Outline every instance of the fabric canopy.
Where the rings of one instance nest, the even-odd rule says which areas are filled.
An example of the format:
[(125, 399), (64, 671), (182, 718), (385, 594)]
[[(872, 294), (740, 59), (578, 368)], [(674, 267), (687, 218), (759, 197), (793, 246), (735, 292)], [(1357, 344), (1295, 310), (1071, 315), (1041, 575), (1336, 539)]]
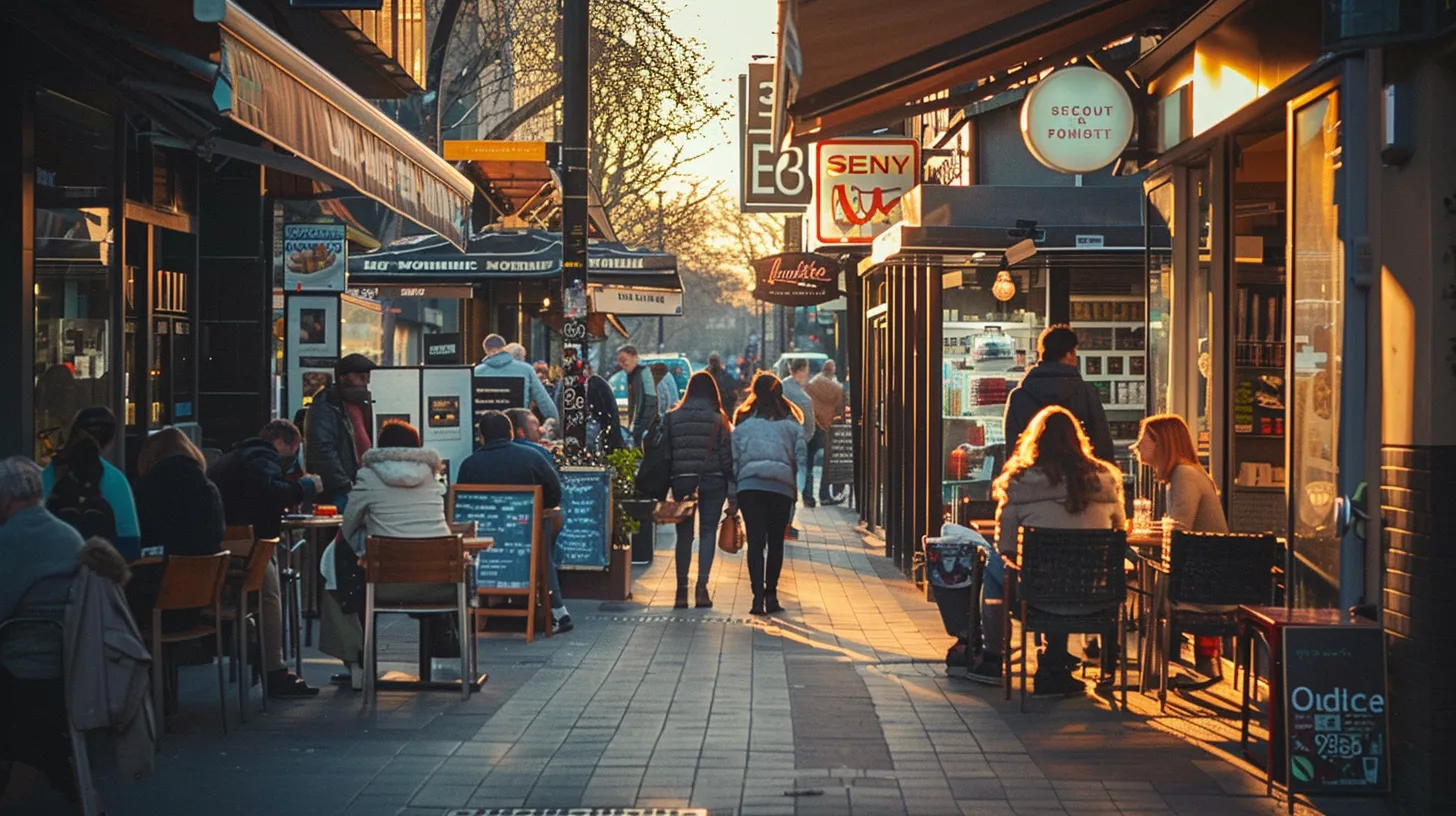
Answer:
[[(458, 283), (558, 277), (563, 273), (561, 234), (535, 230), (481, 232), (471, 236), (464, 254), (436, 235), (407, 237), (387, 245), (377, 251), (349, 257), (349, 281), (362, 284)], [(675, 255), (632, 249), (616, 242), (594, 241), (588, 245), (588, 283), (602, 286), (651, 288), (682, 292)]]
[(903, 119), (901, 108), (957, 86), (971, 85), (1025, 63), (1055, 56), (1074, 57), (1136, 32), (1147, 21), (1168, 10), (1171, 0), (1002, 0), (996, 3), (966, 3), (961, 0), (925, 0), (911, 4), (864, 0), (781, 0), (778, 57), (780, 79), (775, 90), (775, 135), (800, 143), (867, 130), (871, 126)]

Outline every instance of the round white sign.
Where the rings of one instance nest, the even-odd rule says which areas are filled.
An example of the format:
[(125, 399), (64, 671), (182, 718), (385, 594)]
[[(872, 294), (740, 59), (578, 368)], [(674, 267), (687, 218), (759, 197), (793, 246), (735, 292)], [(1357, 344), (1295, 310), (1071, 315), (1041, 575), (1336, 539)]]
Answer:
[(1059, 172), (1072, 174), (1089, 173), (1105, 166), (1120, 156), (1131, 138), (1135, 120), (1132, 103), (1124, 87), (1111, 76), (1094, 68), (1078, 66), (1057, 70), (1033, 85), (1024, 102), (1021, 114), (1021, 128), (1024, 140), (1031, 154), (1044, 165)]

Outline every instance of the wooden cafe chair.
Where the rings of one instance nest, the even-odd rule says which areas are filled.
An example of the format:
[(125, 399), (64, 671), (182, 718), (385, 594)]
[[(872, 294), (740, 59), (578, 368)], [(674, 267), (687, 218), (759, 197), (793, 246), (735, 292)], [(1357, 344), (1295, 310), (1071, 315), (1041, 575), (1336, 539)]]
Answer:
[[(234, 645), (233, 663), (236, 668), (240, 716), (241, 722), (248, 722), (248, 695), (251, 688), (250, 662), (251, 658), (247, 634), (249, 622), (256, 621), (258, 633), (258, 645), (257, 660), (262, 691), (262, 709), (266, 711), (268, 694), (265, 637), (261, 621), (262, 591), (267, 569), (279, 544), (279, 538), (252, 541), (241, 577), (236, 583), (237, 591), (232, 603), (222, 611), (222, 620), (233, 623)], [(249, 599), (257, 599), (250, 607)]]
[[(168, 559), (152, 615), (150, 631), (142, 632), (154, 657), (152, 664), (152, 679), (155, 710), (165, 725), (164, 665), (171, 650), (165, 649), (168, 645), (210, 637), (214, 638), (214, 655), (217, 666), (220, 708), (224, 733), (227, 734), (226, 684), (223, 665), (222, 598), (231, 552), (224, 550), (212, 556), (173, 556)], [(163, 617), (166, 612), (205, 611), (212, 613), (211, 623), (203, 622), (180, 631), (167, 633), (163, 631)], [(174, 675), (177, 668), (174, 662), (168, 669)], [(164, 727), (158, 730), (159, 742)]]
[[(376, 699), (378, 630), (377, 619), (379, 614), (454, 615), (460, 628), (461, 697), (468, 701), (477, 664), (476, 643), (469, 620), (467, 562), (460, 535), (442, 538), (426, 539), (367, 538), (363, 559), (365, 570), (364, 658), (365, 662), (364, 706), (372, 706)], [(401, 601), (382, 603), (376, 600), (377, 586), (394, 584), (447, 584), (455, 587), (455, 603)]]

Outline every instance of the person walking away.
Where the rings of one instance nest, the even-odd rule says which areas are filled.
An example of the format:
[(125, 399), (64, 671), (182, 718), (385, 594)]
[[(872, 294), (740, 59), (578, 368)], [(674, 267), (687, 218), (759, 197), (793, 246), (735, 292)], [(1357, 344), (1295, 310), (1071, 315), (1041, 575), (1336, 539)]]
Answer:
[(647, 367), (642, 365), (636, 347), (629, 344), (621, 347), (618, 351), (616, 360), (618, 365), (627, 377), (628, 402), (627, 417), (629, 442), (634, 447), (640, 447), (645, 433), (659, 413), (655, 384)]
[[(825, 467), (827, 471), (827, 436), (830, 426), (844, 416), (845, 394), (844, 387), (835, 378), (835, 364), (833, 360), (826, 360), (818, 373), (803, 388), (812, 401), (815, 433), (808, 443), (808, 460), (805, 472), (805, 485), (803, 496), (806, 506), (813, 507), (814, 482), (812, 477), (816, 452), (825, 451)], [(831, 496), (829, 482), (821, 476), (818, 494), (819, 503), (829, 505), (836, 503)]]
[(52, 514), (76, 528), (83, 538), (100, 537), (110, 542), (129, 563), (140, 558), (140, 530), (132, 491), (125, 475), (108, 460), (115, 452), (117, 419), (108, 407), (97, 405), (77, 411), (67, 436), (65, 447), (43, 471), (42, 478), (48, 508)]
[[(567, 384), (585, 377), (587, 408), (587, 423), (586, 444), (589, 449), (605, 454), (625, 448), (627, 444), (623, 436), (616, 398), (609, 383), (601, 377), (590, 372), (590, 367), (579, 359), (569, 359), (565, 365), (563, 375), (558, 382), (557, 393), (559, 413), (564, 417), (564, 408), (561, 404)], [(564, 435), (564, 428), (558, 427), (558, 436)]]
[[(694, 603), (697, 608), (712, 608), (712, 602), (708, 587), (715, 551), (718, 522), (726, 501), (728, 516), (736, 515), (736, 487), (731, 439), (732, 427), (724, 410), (714, 377), (707, 371), (699, 371), (691, 377), (682, 400), (669, 411), (665, 419), (672, 479), (671, 492), (679, 502), (697, 494), (698, 570)], [(691, 517), (677, 523), (676, 563), (677, 577), (675, 608), (688, 608), (688, 580), (692, 557), (695, 519)]]
[[(40, 618), (62, 623), (84, 541), (78, 531), (45, 509), (41, 468), (23, 456), (13, 456), (0, 461), (0, 622), (16, 618)], [(61, 629), (48, 625), (15, 624), (0, 632), (0, 762), (21, 762), (44, 773), (54, 790), (69, 794), (74, 791), (65, 691), (62, 679), (64, 644)]]
[(474, 377), (487, 377), (517, 378), (522, 380), (523, 401), (519, 407), (530, 409), (534, 405), (544, 419), (558, 418), (557, 407), (533, 367), (524, 361), (524, 349), (522, 349), (522, 359), (516, 359), (508, 349), (508, 343), (501, 335), (493, 333), (486, 336), (482, 345), (486, 357), (474, 368)]
[(730, 413), (736, 408), (738, 400), (738, 382), (732, 374), (726, 369), (721, 354), (716, 351), (709, 355), (707, 370), (712, 376), (717, 386), (724, 411)]
[(1019, 438), (1036, 414), (1048, 406), (1059, 406), (1067, 409), (1081, 424), (1083, 430), (1090, 439), (1094, 456), (1106, 462), (1116, 462), (1113, 441), (1100, 394), (1093, 386), (1083, 381), (1078, 371), (1078, 337), (1068, 325), (1052, 325), (1042, 332), (1038, 340), (1039, 363), (1027, 371), (1020, 384), (1009, 395), (1004, 416), (1005, 444), (1008, 458), (1017, 447)]
[(678, 390), (675, 378), (671, 373), (666, 363), (660, 362), (653, 362), (650, 367), (651, 374), (656, 392), (659, 417), (664, 416), (679, 400)]
[[(173, 427), (166, 427), (146, 439), (137, 461), (138, 476), (134, 490), (141, 535), (141, 546), (144, 553), (160, 550), (163, 557), (214, 555), (220, 551), (226, 524), (222, 499), (217, 488), (206, 476), (204, 456), (182, 432)], [(126, 594), (134, 620), (150, 622), (165, 567), (165, 562), (160, 564), (139, 565), (133, 568)], [(200, 622), (196, 613), (166, 613), (164, 624), (168, 630), (189, 628)]]
[[(291, 508), (311, 502), (321, 487), (321, 477), (306, 474), (296, 480), (287, 477), (298, 458), (303, 435), (294, 424), (283, 418), (267, 423), (256, 436), (238, 442), (209, 469), (208, 474), (221, 494), (227, 525), (251, 526), (257, 539), (280, 538), (282, 516)], [(262, 651), (269, 695), (276, 697), (302, 697), (314, 695), (318, 692), (286, 668), (282, 638), (283, 625), (282, 604), (277, 553), (266, 569), (260, 600)], [(335, 678), (336, 682), (348, 684), (351, 678), (346, 673)]]
[(806, 458), (806, 445), (801, 418), (796, 407), (784, 397), (783, 385), (770, 372), (760, 372), (753, 381), (749, 396), (737, 410), (732, 441), (738, 509), (743, 513), (747, 537), (748, 564), (753, 595), (752, 615), (765, 615), (783, 611), (776, 592), (783, 561), (784, 540), (793, 506), (798, 493), (798, 468)]
[[(1190, 430), (1182, 417), (1170, 413), (1143, 418), (1139, 436), (1132, 449), (1142, 464), (1151, 468), (1156, 479), (1167, 486), (1166, 513), (1176, 529), (1201, 533), (1229, 533), (1229, 526), (1213, 480), (1200, 463)], [(1221, 639), (1215, 636), (1197, 636), (1195, 640), (1195, 668), (1201, 674), (1212, 677), (1217, 675)]]
[[(1019, 530), (1024, 527), (1058, 529), (1124, 529), (1125, 519), (1122, 473), (1116, 465), (1095, 457), (1082, 425), (1068, 409), (1054, 405), (1037, 412), (1021, 435), (1017, 449), (993, 484), (993, 497), (997, 502), (997, 544), (1001, 554), (1018, 555)], [(1084, 686), (1071, 674), (1075, 664), (1066, 649), (1067, 635), (1043, 635), (1046, 647), (1038, 662), (1034, 686), (1035, 694), (1061, 695), (1080, 691)], [(1110, 650), (1103, 654), (1103, 678), (1110, 679)], [(1084, 614), (1094, 611), (1078, 607), (1060, 610), (1062, 614)]]
[(373, 445), (373, 415), (369, 385), (374, 362), (359, 354), (348, 354), (335, 364), (335, 382), (318, 393), (309, 405), (305, 422), (305, 469), (321, 478), (322, 488), (319, 503), (335, 505), (340, 511), (345, 509), (363, 458)]
[[(343, 510), (340, 536), (326, 549), (323, 559), (326, 580), (333, 582), (340, 594), (362, 596), (362, 586), (347, 578), (365, 547), (368, 536), (408, 539), (446, 538), (452, 534), (446, 520), (444, 503), (445, 487), (436, 477), (444, 467), (438, 452), (423, 447), (418, 431), (405, 422), (387, 421), (380, 429), (378, 446), (366, 453), (348, 504)], [(345, 662), (355, 689), (362, 688), (363, 623), (340, 604), (332, 610), (325, 603), (319, 649)], [(393, 584), (376, 587), (376, 598), (382, 602), (455, 603), (457, 590), (450, 584)], [(356, 598), (347, 598), (349, 607), (361, 611), (362, 603)], [(428, 632), (421, 631), (422, 642)]]
[[(782, 382), (783, 395), (795, 406), (802, 421), (804, 438), (806, 443), (806, 460), (799, 463), (797, 490), (802, 492), (805, 506), (812, 508), (815, 504), (812, 494), (807, 487), (812, 461), (808, 453), (808, 444), (815, 436), (815, 421), (813, 417), (813, 401), (803, 387), (808, 381), (809, 364), (806, 358), (794, 358), (789, 361), (789, 377)], [(786, 537), (791, 540), (798, 540), (801, 532), (793, 525), (797, 512), (797, 501), (790, 511), (789, 525), (786, 532)]]
[(574, 626), (561, 592), (556, 562), (555, 541), (562, 520), (559, 511), (562, 495), (559, 477), (551, 460), (544, 450), (531, 450), (526, 446), (513, 442), (515, 432), (509, 416), (497, 410), (483, 413), (478, 423), (478, 431), (485, 445), (461, 463), (456, 481), (460, 485), (539, 485), (542, 489), (543, 510), (556, 510), (546, 536), (547, 573), (554, 633), (566, 633)]

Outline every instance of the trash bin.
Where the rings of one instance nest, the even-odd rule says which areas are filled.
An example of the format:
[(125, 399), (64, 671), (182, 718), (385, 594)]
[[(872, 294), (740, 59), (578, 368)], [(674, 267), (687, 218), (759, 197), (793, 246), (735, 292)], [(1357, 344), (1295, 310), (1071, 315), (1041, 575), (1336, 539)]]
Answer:
[(981, 651), (980, 622), (980, 599), (985, 559), (985, 551), (973, 542), (959, 539), (925, 537), (922, 541), (926, 577), (941, 616), (946, 634), (957, 639), (947, 654), (947, 671), (962, 671), (974, 664)]

